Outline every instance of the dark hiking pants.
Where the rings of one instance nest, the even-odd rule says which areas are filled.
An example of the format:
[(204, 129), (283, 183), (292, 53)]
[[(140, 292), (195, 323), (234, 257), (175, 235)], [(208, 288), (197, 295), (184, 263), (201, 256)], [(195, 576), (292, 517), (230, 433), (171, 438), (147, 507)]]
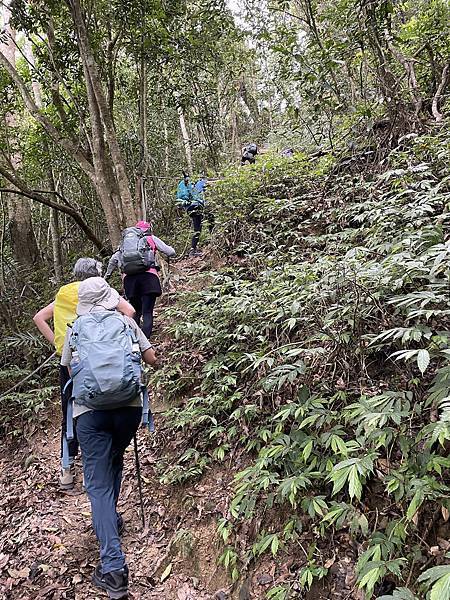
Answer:
[(197, 247), (202, 229), (203, 212), (199, 211), (193, 211), (189, 213), (190, 219), (191, 217), (194, 233), (191, 245), (191, 246), (194, 251)]
[(103, 574), (123, 568), (125, 564), (125, 557), (122, 551), (118, 530), (118, 516), (116, 508), (120, 492), (123, 466), (123, 458), (125, 450), (135, 434), (139, 426), (143, 408), (133, 407), (126, 407), (120, 409), (91, 411), (84, 413), (77, 418), (76, 427), (82, 454), (85, 487), (91, 503), (93, 525), (100, 547), (100, 557)]
[[(145, 336), (149, 339), (152, 333), (153, 327), (153, 313), (157, 295), (155, 294), (146, 294), (140, 297), (132, 297), (128, 299), (135, 310), (135, 314), (134, 319), (141, 328)], [(141, 321), (141, 316), (142, 318), (142, 324)]]

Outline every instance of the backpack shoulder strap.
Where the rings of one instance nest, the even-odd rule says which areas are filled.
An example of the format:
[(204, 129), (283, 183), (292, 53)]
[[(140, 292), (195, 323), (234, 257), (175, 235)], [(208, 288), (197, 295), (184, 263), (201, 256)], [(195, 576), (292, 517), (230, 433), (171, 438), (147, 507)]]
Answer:
[(153, 238), (153, 236), (149, 235), (151, 236), (146, 236), (146, 239), (149, 245), (153, 251), (154, 253), (157, 249), (156, 244)]

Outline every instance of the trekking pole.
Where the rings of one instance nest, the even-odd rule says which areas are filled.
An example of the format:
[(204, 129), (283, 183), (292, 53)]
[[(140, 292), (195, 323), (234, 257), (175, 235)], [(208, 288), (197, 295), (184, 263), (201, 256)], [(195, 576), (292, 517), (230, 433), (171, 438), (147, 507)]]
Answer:
[(145, 518), (143, 498), (142, 489), (141, 475), (139, 458), (138, 453), (138, 448), (136, 435), (134, 435), (134, 447), (135, 455), (136, 469), (138, 485), (138, 488), (140, 500), (141, 514), (143, 529), (145, 529)]

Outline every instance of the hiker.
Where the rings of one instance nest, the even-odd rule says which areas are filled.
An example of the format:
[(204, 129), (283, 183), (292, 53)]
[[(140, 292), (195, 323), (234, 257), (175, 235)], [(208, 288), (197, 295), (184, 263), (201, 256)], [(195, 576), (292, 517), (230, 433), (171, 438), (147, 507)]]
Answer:
[(256, 156), (258, 152), (257, 144), (251, 143), (243, 147), (242, 151), (241, 160), (241, 166), (244, 166), (246, 164), (254, 164), (256, 160)]
[(121, 250), (119, 246), (110, 258), (108, 264), (106, 272), (104, 277), (107, 282), (112, 275), (115, 269), (117, 269), (123, 274), (121, 254)]
[(293, 148), (286, 148), (281, 152), (281, 156), (285, 158), (291, 158), (294, 156), (294, 152)]
[[(203, 209), (202, 220), (205, 219), (207, 220), (209, 233), (212, 233), (215, 225), (215, 220), (214, 215), (209, 204), (206, 199), (205, 194), (208, 184), (207, 177), (202, 173), (194, 186), (194, 196), (197, 195), (203, 204)], [(202, 224), (201, 222), (200, 228)], [(200, 231), (201, 234), (201, 228)]]
[[(101, 275), (101, 262), (91, 258), (79, 258), (75, 264), (73, 274), (75, 281), (61, 287), (58, 291), (54, 301), (34, 314), (33, 320), (40, 332), (55, 348), (57, 356), (61, 355), (67, 327), (72, 324), (76, 317), (76, 308), (78, 300), (78, 290), (81, 281)], [(78, 445), (76, 437), (68, 443), (66, 436), (67, 410), (68, 400), (70, 399), (72, 390), (69, 373), (66, 367), (60, 366), (59, 372), (62, 414), (61, 449), (61, 463), (60, 484), (63, 489), (72, 489), (74, 484), (74, 460), (78, 452)], [(125, 299), (120, 299), (118, 308), (122, 313), (132, 317), (135, 311)], [(50, 327), (48, 322), (53, 319), (54, 331)]]
[(95, 569), (92, 580), (95, 585), (107, 592), (110, 599), (126, 598), (128, 589), (128, 568), (121, 548), (120, 535), (123, 528), (123, 520), (116, 510), (121, 486), (124, 452), (135, 435), (141, 421), (147, 410), (140, 397), (146, 390), (141, 381), (141, 359), (148, 364), (155, 364), (156, 358), (152, 346), (134, 320), (117, 312), (121, 302), (119, 294), (102, 277), (94, 277), (84, 281), (79, 285), (76, 312), (78, 316), (72, 328), (67, 331), (60, 364), (70, 369), (73, 380), (73, 415), (82, 455), (85, 488), (91, 504), (93, 526), (100, 546), (100, 562)]
[(197, 182), (198, 186), (197, 191), (189, 180), (189, 176), (184, 172), (184, 179), (178, 183), (176, 198), (187, 213), (191, 220), (194, 233), (192, 238), (189, 256), (200, 256), (201, 252), (197, 249), (200, 237), (204, 212), (204, 189), (206, 185), (205, 179), (202, 179)]
[(142, 322), (142, 330), (148, 339), (151, 337), (153, 329), (153, 313), (156, 300), (162, 293), (161, 285), (158, 273), (160, 269), (156, 255), (156, 249), (169, 257), (176, 256), (174, 248), (166, 244), (156, 236), (152, 234), (152, 224), (145, 221), (138, 221), (135, 227), (125, 229), (122, 235), (122, 242), (120, 246), (110, 259), (105, 276), (105, 281), (110, 278), (115, 268), (119, 268), (124, 276), (123, 282), (125, 295), (135, 310), (135, 320), (138, 325)]

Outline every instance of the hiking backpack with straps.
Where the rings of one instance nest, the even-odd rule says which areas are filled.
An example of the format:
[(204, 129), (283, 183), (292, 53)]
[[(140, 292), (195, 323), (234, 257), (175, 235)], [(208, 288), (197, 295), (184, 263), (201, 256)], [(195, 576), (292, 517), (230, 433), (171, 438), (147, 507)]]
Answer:
[(122, 241), (120, 247), (122, 258), (122, 266), (123, 272), (127, 275), (131, 275), (147, 271), (148, 269), (156, 266), (155, 252), (147, 239), (146, 233), (138, 227), (129, 227), (124, 230), (122, 234)]
[(134, 332), (123, 316), (115, 311), (100, 311), (80, 316), (73, 325), (69, 343), (72, 350), (71, 370), (73, 383), (72, 397), (75, 403), (97, 410), (118, 408), (129, 405), (141, 392), (141, 358), (138, 341)]
[(142, 382), (141, 354), (136, 334), (123, 315), (115, 311), (101, 311), (80, 316), (73, 324), (69, 342), (72, 351), (71, 370), (71, 378), (66, 387), (72, 382), (72, 397), (67, 409), (66, 432), (63, 441), (63, 468), (68, 468), (70, 462), (68, 452), (68, 441), (74, 439), (73, 416), (73, 402), (95, 410), (113, 409), (127, 406), (140, 395), (142, 396), (142, 425), (154, 432), (153, 418), (149, 405), (149, 398), (147, 388)]

